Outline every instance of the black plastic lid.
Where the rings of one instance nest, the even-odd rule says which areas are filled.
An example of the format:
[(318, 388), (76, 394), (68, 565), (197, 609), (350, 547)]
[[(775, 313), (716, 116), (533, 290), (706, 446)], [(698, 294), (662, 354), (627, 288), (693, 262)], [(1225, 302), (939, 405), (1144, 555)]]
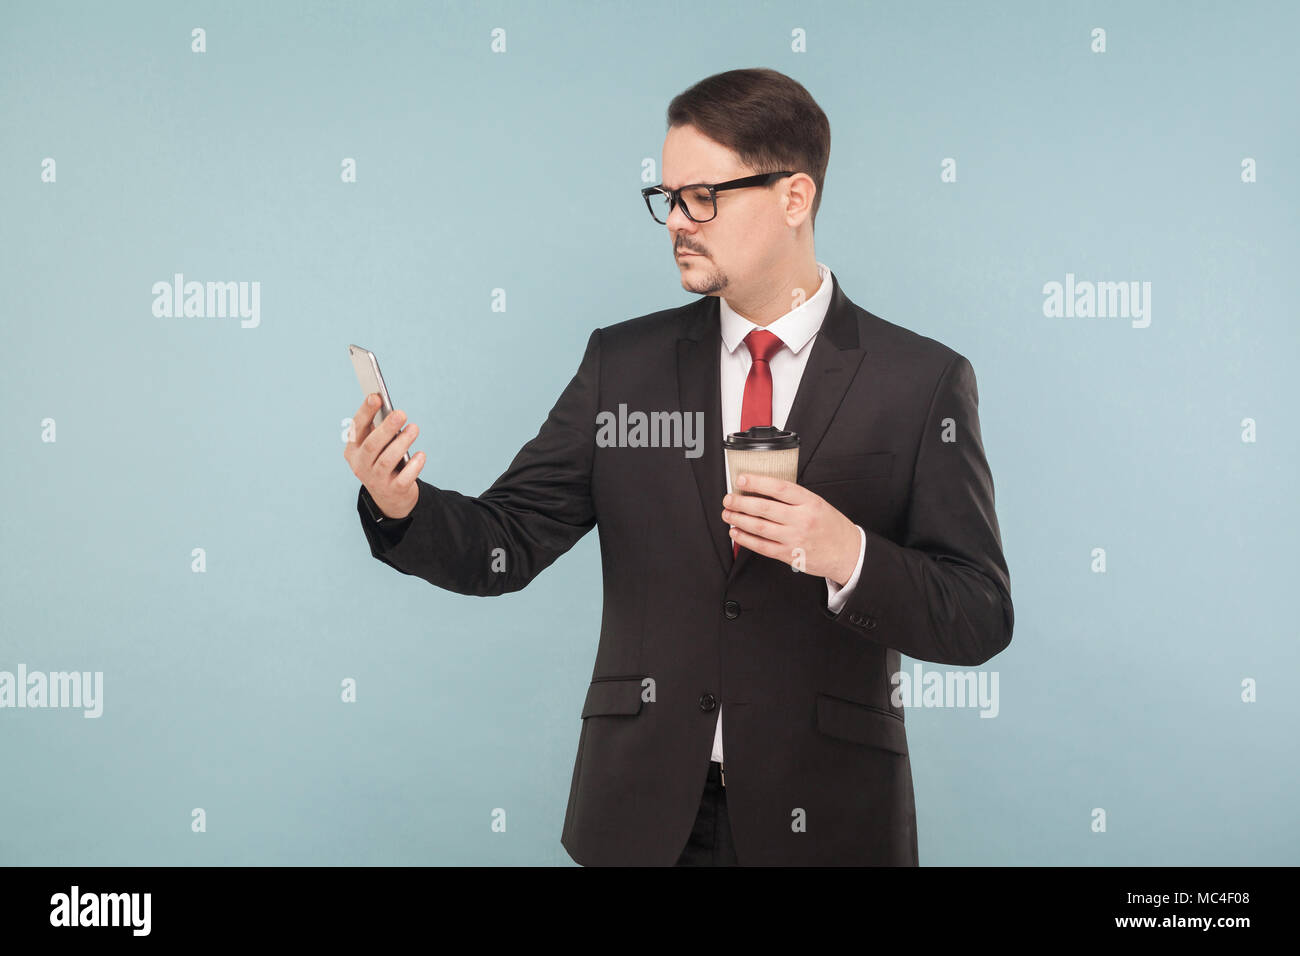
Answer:
[(724, 440), (724, 447), (740, 450), (778, 450), (799, 447), (799, 438), (796, 433), (771, 426), (753, 426), (748, 430), (729, 434)]

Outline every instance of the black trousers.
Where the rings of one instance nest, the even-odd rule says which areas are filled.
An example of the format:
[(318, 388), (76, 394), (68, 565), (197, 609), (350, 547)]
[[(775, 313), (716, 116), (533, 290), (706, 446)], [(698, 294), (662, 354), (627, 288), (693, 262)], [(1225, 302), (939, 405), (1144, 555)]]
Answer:
[(738, 866), (727, 811), (725, 789), (722, 785), (720, 763), (710, 760), (710, 766), (696, 820), (692, 832), (676, 866)]

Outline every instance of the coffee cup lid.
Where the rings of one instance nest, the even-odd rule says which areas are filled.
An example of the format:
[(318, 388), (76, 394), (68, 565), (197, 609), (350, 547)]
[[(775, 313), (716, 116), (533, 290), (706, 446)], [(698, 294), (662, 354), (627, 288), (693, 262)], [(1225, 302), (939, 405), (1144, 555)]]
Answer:
[(724, 447), (739, 450), (778, 450), (799, 447), (799, 438), (796, 433), (769, 426), (753, 426), (747, 430), (728, 434), (724, 440)]

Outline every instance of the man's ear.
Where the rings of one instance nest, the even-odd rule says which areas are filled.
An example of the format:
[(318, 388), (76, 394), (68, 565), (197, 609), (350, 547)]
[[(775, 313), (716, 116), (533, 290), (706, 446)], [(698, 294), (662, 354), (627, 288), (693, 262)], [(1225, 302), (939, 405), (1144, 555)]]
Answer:
[(816, 184), (807, 173), (798, 173), (783, 180), (786, 184), (786, 215), (790, 226), (798, 225), (805, 217), (811, 220), (813, 205), (817, 191)]

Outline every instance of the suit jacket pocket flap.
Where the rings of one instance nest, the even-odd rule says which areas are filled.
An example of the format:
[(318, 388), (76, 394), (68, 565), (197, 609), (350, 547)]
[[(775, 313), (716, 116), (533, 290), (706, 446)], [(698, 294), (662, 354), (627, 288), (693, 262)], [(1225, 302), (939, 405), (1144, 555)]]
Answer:
[(642, 705), (642, 677), (618, 677), (616, 678), (599, 678), (591, 682), (581, 715), (584, 719), (589, 716), (600, 715), (634, 715), (639, 713)]
[(908, 754), (904, 722), (901, 718), (870, 706), (819, 693), (817, 697), (817, 727), (821, 732), (844, 740), (885, 749), (901, 754)]
[(812, 482), (828, 482), (846, 480), (863, 480), (888, 476), (892, 466), (893, 452), (877, 452), (873, 453), (843, 456), (821, 457), (814, 455), (808, 462), (801, 479), (800, 484)]

